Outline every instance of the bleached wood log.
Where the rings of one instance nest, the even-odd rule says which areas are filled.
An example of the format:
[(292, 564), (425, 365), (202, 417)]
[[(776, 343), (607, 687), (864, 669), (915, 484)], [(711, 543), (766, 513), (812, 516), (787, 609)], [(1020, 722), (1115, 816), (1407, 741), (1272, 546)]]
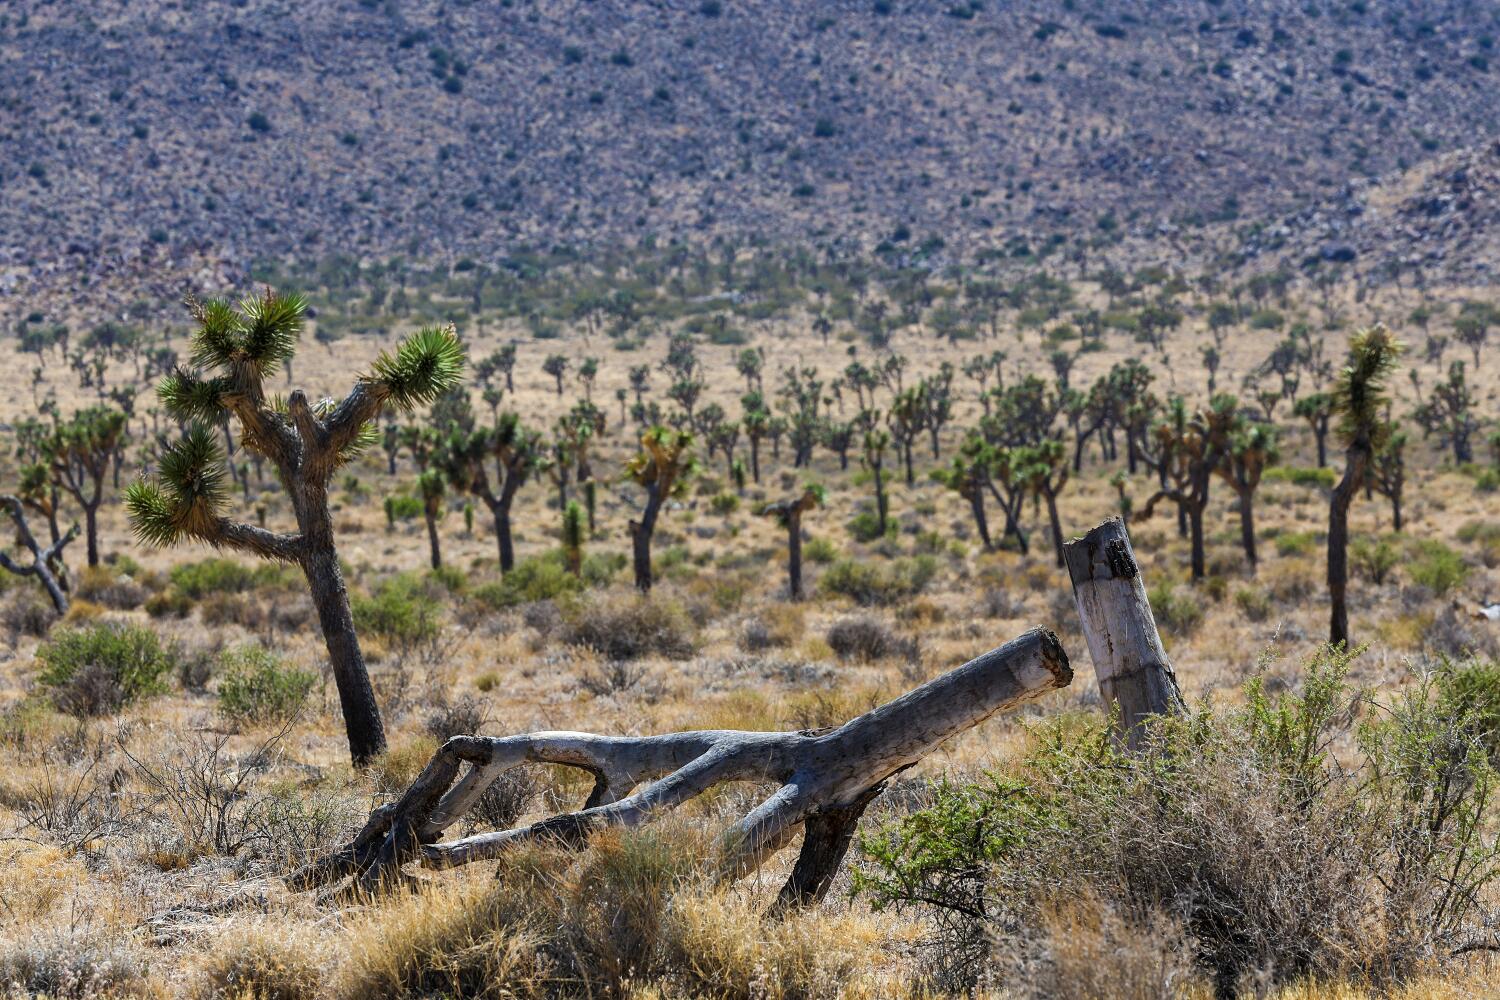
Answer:
[[(779, 909), (821, 898), (845, 852), (860, 814), (888, 778), (912, 765), (948, 739), (1009, 708), (1071, 682), (1068, 657), (1052, 632), (1039, 627), (829, 732), (696, 731), (635, 738), (549, 731), (503, 738), (455, 737), (446, 743), (397, 802), (378, 808), (349, 845), (292, 875), (290, 882), (302, 889), (351, 878), (353, 888), (372, 893), (402, 880), (402, 867), (413, 860), (428, 868), (446, 868), (500, 856), (521, 843), (544, 841), (581, 848), (591, 833), (610, 826), (635, 827), (726, 781), (775, 783), (777, 789), (721, 836), (718, 864), (725, 878), (749, 873), (806, 824), (811, 824), (798, 867), (777, 905)], [(568, 765), (592, 772), (596, 782), (584, 808), (523, 827), (439, 843), (442, 833), (474, 805), (487, 786), (507, 770), (528, 762)]]
[(1124, 523), (1117, 517), (1107, 520), (1064, 546), (1065, 559), (1101, 694), (1110, 708), (1118, 710), (1117, 735), (1131, 753), (1139, 750), (1143, 742), (1143, 724), (1153, 716), (1181, 712), (1184, 705), (1173, 669), (1161, 642), (1138, 565)]

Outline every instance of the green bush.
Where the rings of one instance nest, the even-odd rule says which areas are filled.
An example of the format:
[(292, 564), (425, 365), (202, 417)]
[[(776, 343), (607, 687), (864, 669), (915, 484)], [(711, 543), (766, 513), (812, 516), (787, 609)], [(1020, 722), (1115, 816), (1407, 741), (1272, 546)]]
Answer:
[(863, 511), (856, 514), (848, 523), (847, 527), (851, 536), (858, 542), (867, 543), (883, 539), (894, 540), (898, 537), (899, 525), (896, 518), (888, 516), (885, 532), (880, 531), (878, 516), (874, 512)]
[(228, 593), (240, 593), (261, 587), (278, 585), (286, 581), (291, 571), (286, 567), (273, 564), (249, 565), (230, 559), (216, 557), (173, 567), (169, 574), (170, 584), (183, 595), (193, 600), (199, 600), (211, 594)]
[(383, 506), (388, 523), (394, 524), (397, 520), (408, 521), (423, 516), (424, 510), (423, 502), (420, 498), (404, 494), (393, 494), (385, 498)]
[(880, 563), (844, 559), (832, 564), (822, 575), (819, 585), (823, 593), (848, 597), (863, 606), (891, 605), (922, 592), (935, 576), (938, 568), (937, 560), (928, 554), (912, 558), (902, 558)]
[(402, 650), (436, 639), (440, 633), (442, 604), (429, 581), (419, 574), (400, 574), (383, 581), (370, 596), (354, 598), (352, 608), (355, 625), (362, 632), (367, 632)]
[(512, 570), (499, 580), (474, 588), (471, 595), (489, 608), (500, 609), (554, 598), (583, 589), (584, 581), (568, 572), (561, 551), (557, 550), (538, 557), (527, 558), (516, 563)]
[(809, 539), (803, 546), (803, 555), (807, 561), (816, 564), (823, 565), (831, 563), (837, 559), (840, 553), (838, 547), (830, 540), (825, 537), (820, 536)]
[(317, 676), (312, 672), (287, 666), (280, 657), (258, 645), (247, 645), (223, 652), (220, 657), (221, 680), (218, 691), (219, 712), (233, 721), (244, 723), (285, 722), (294, 717), (317, 682)]
[(1274, 609), (1270, 596), (1263, 590), (1248, 587), (1237, 590), (1234, 596), (1235, 604), (1248, 620), (1255, 622), (1264, 621), (1270, 617)]
[(1193, 593), (1179, 593), (1171, 582), (1163, 582), (1150, 589), (1148, 596), (1155, 620), (1169, 632), (1178, 635), (1188, 635), (1200, 625), (1204, 614), (1202, 606)]
[(1466, 580), (1471, 569), (1459, 554), (1437, 540), (1420, 540), (1412, 544), (1406, 571), (1411, 582), (1430, 590), (1439, 597), (1443, 596)]
[(724, 492), (716, 495), (710, 500), (710, 508), (713, 513), (726, 517), (734, 513), (740, 505), (740, 498), (732, 493)]
[[(1254, 681), (1243, 707), (1216, 706), (1160, 722), (1143, 755), (1127, 756), (1110, 738), (1106, 721), (1064, 716), (1040, 727), (1020, 764), (974, 782), (937, 784), (927, 806), (864, 838), (853, 886), (878, 908), (894, 908), (926, 917), (935, 972), (953, 984), (1009, 985), (1067, 952), (1075, 925), (1044, 927), (1057, 904), (1087, 898), (1147, 929), (1161, 916), (1181, 923), (1196, 962), (1223, 995), (1234, 995), (1247, 975), (1265, 976), (1262, 986), (1359, 973), (1396, 981), (1412, 973), (1474, 931), (1482, 918), (1479, 902), (1499, 873), (1494, 831), (1484, 820), (1496, 778), (1463, 720), (1454, 718), (1435, 683), (1421, 681), (1377, 714), (1349, 712), (1353, 693), (1344, 681), (1348, 657), (1323, 653), (1303, 670), (1301, 691), (1272, 698)], [(1016, 928), (1029, 929), (1024, 947), (1013, 935)], [(1335, 760), (1333, 745), (1352, 748)]]
[(1274, 537), (1274, 543), (1278, 554), (1283, 557), (1309, 554), (1315, 551), (1320, 541), (1319, 533), (1312, 531), (1282, 532)]
[(1473, 734), (1480, 740), (1494, 764), (1500, 764), (1500, 664), (1475, 659), (1458, 665), (1444, 659), (1436, 675), (1443, 710), (1453, 718), (1462, 720)]
[(1268, 482), (1285, 482), (1300, 486), (1330, 489), (1337, 483), (1337, 475), (1331, 467), (1321, 467), (1297, 468), (1281, 466), (1274, 466), (1266, 469), (1262, 477)]
[(687, 659), (695, 650), (695, 628), (691, 618), (680, 604), (657, 596), (633, 594), (625, 597), (608, 597), (601, 600), (580, 599), (565, 606), (562, 639), (566, 644), (593, 648), (608, 660), (625, 661), (656, 654), (670, 659)]
[(1395, 567), (1401, 560), (1400, 552), (1389, 540), (1361, 537), (1354, 540), (1350, 547), (1350, 561), (1355, 571), (1360, 577), (1378, 585), (1384, 584)]
[(140, 626), (109, 622), (58, 632), (40, 646), (35, 654), (42, 667), (39, 680), (52, 691), (60, 709), (82, 717), (110, 712), (136, 699), (164, 691), (164, 678), (178, 668), (181, 657), (176, 649), (163, 643), (153, 630)]

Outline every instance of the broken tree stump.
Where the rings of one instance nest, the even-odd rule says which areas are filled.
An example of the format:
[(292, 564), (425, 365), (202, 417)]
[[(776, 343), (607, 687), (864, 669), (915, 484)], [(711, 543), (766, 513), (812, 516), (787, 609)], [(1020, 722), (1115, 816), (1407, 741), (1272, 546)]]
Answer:
[(1181, 713), (1185, 706), (1170, 662), (1162, 645), (1126, 528), (1120, 517), (1112, 517), (1064, 546), (1065, 559), (1101, 694), (1112, 711), (1118, 709), (1116, 736), (1132, 754), (1142, 748), (1145, 722), (1157, 715)]
[[(370, 894), (403, 882), (405, 864), (415, 861), (428, 868), (447, 868), (500, 856), (517, 845), (539, 841), (583, 848), (591, 833), (609, 827), (636, 827), (725, 781), (773, 782), (778, 788), (721, 836), (718, 866), (726, 879), (750, 873), (806, 825), (801, 857), (776, 906), (777, 911), (822, 899), (848, 846), (861, 813), (891, 776), (911, 766), (945, 741), (999, 713), (1072, 681), (1067, 655), (1053, 633), (1037, 626), (1003, 645), (829, 732), (696, 731), (634, 738), (567, 732), (544, 732), (500, 738), (460, 736), (447, 741), (398, 801), (373, 810), (364, 827), (346, 847), (301, 869), (288, 879), (295, 888), (308, 889), (349, 879), (351, 889)], [(485, 789), (503, 773), (526, 762), (568, 765), (592, 772), (596, 783), (583, 809), (521, 827), (440, 843), (441, 834), (473, 806)]]

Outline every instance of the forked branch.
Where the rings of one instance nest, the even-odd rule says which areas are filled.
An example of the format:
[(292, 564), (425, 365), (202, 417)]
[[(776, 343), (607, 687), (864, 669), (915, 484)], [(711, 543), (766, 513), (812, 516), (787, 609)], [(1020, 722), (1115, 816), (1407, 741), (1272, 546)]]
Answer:
[[(292, 883), (303, 890), (349, 878), (354, 888), (369, 894), (399, 882), (407, 862), (440, 869), (498, 857), (519, 844), (542, 841), (582, 848), (591, 833), (609, 827), (635, 827), (727, 781), (774, 783), (775, 791), (721, 835), (717, 865), (726, 879), (749, 873), (806, 825), (801, 858), (777, 905), (779, 910), (821, 898), (845, 852), (860, 814), (889, 777), (915, 764), (943, 742), (999, 713), (1072, 681), (1068, 658), (1052, 632), (1039, 627), (829, 732), (698, 731), (634, 738), (562, 732), (543, 732), (503, 738), (456, 737), (446, 742), (398, 802), (377, 809), (349, 845), (293, 874)], [(584, 808), (522, 827), (440, 843), (441, 834), (472, 807), (486, 788), (504, 772), (527, 762), (567, 765), (589, 771), (596, 781)]]

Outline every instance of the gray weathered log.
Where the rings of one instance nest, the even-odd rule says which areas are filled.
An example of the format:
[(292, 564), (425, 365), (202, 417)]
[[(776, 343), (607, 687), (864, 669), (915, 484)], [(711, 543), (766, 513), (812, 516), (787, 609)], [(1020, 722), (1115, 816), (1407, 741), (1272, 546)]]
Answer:
[[(1053, 633), (1039, 627), (833, 730), (817, 732), (696, 731), (636, 738), (549, 731), (503, 738), (460, 736), (447, 741), (397, 803), (378, 808), (349, 845), (293, 874), (292, 885), (306, 889), (352, 877), (352, 888), (369, 893), (401, 882), (404, 864), (414, 860), (429, 868), (445, 868), (498, 857), (521, 843), (546, 841), (579, 848), (599, 828), (637, 826), (725, 781), (773, 782), (778, 788), (722, 835), (719, 871), (729, 879), (749, 872), (786, 843), (805, 822), (813, 821), (814, 836), (804, 840), (806, 859), (784, 893), (783, 907), (815, 900), (825, 892), (861, 812), (890, 776), (916, 763), (944, 741), (1009, 708), (1071, 682), (1069, 659)], [(440, 835), (475, 804), (484, 790), (505, 771), (528, 762), (568, 765), (592, 772), (596, 782), (584, 809), (524, 826), (439, 844)]]
[(1138, 565), (1124, 523), (1115, 516), (1065, 545), (1064, 553), (1083, 627), (1102, 697), (1112, 709), (1118, 709), (1117, 736), (1131, 753), (1140, 750), (1143, 740), (1143, 724), (1154, 716), (1182, 712), (1184, 705), (1173, 669), (1161, 642)]

